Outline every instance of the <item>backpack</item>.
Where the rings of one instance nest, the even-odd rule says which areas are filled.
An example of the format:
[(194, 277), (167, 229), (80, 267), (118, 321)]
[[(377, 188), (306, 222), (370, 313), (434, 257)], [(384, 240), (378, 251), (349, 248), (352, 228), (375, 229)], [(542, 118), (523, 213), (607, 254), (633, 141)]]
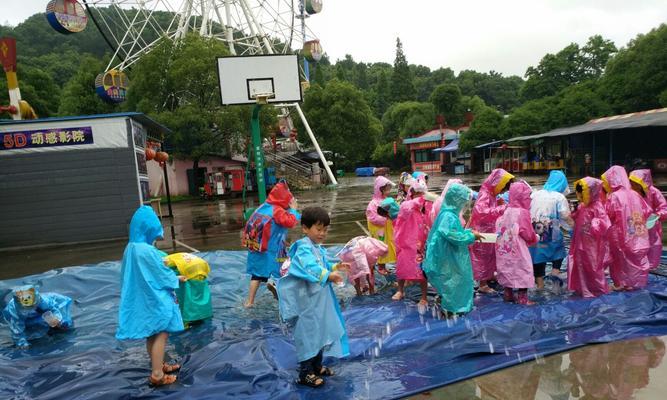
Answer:
[(250, 251), (257, 252), (265, 252), (268, 247), (269, 240), (271, 236), (272, 222), (272, 218), (273, 217), (256, 212), (252, 214), (252, 215), (245, 226), (242, 234), (241, 245)]

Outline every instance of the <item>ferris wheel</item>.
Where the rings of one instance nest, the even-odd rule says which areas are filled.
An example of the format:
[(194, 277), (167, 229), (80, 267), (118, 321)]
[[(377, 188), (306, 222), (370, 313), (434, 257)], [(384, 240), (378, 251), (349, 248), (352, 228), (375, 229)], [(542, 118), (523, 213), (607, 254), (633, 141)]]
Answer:
[[(175, 41), (182, 39), (188, 32), (196, 32), (205, 37), (213, 37), (226, 43), (232, 55), (239, 55), (292, 53), (299, 49), (304, 49), (304, 55), (312, 61), (318, 61), (322, 53), (318, 40), (305, 23), (308, 17), (322, 10), (322, 0), (82, 0), (91, 19), (114, 52), (107, 68), (122, 71), (135, 63), (161, 40), (165, 38)], [(303, 71), (307, 80), (308, 68), (306, 63)]]

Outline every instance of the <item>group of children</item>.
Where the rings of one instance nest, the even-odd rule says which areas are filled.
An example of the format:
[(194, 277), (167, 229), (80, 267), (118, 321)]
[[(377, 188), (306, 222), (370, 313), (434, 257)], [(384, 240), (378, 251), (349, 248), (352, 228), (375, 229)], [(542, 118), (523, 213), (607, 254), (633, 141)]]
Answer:
[[(528, 288), (543, 285), (546, 263), (552, 263), (552, 274), (559, 274), (563, 261), (567, 259), (569, 289), (586, 298), (608, 293), (605, 271), (608, 267), (615, 290), (630, 290), (646, 286), (648, 271), (658, 265), (662, 247), (661, 221), (667, 220), (667, 201), (653, 185), (649, 169), (633, 171), (629, 178), (623, 167), (613, 166), (598, 179), (587, 176), (573, 183), (579, 203), (573, 211), (567, 202), (568, 184), (563, 172), (552, 171), (543, 189), (536, 191), (503, 169), (492, 170), (477, 194), (457, 179), (450, 179), (439, 197), (428, 192), (428, 176), (422, 173), (401, 175), (396, 200), (389, 195), (396, 184), (381, 176), (376, 179), (373, 198), (365, 211), (371, 238), (355, 238), (348, 262), (331, 263), (323, 246), (331, 219), (322, 207), (307, 207), (299, 214), (296, 201), (285, 182), (278, 183), (269, 194), (268, 200), (253, 213), (242, 232), (242, 243), (248, 250), (247, 273), (252, 277), (245, 307), (252, 307), (259, 284), (276, 278), (278, 287), (270, 287), (278, 299), (281, 318), (293, 327), (299, 369), (299, 384), (320, 388), (334, 371), (322, 363), (324, 356), (344, 357), (350, 353), (345, 325), (332, 284), (344, 282), (354, 263), (366, 266), (349, 276), (358, 294), (374, 292), (374, 263), (380, 274), (390, 274), (385, 264), (394, 263), (398, 288), (392, 299), (403, 300), (406, 282), (418, 282), (422, 291), (420, 304), (427, 304), (427, 281), (438, 291), (442, 311), (447, 317), (472, 311), (475, 280), (479, 282), (479, 293), (494, 293), (488, 282), (496, 281), (504, 287), (503, 300), (529, 305)], [(136, 211), (130, 224), (130, 239), (123, 257), (117, 339), (145, 339), (151, 362), (150, 384), (157, 386), (174, 383), (180, 366), (163, 362), (168, 334), (183, 330), (186, 323), (212, 316), (207, 282), (208, 266), (190, 256), (165, 255), (153, 245), (164, 231), (153, 209), (144, 205)], [(39, 294), (35, 287), (18, 288), (3, 313), (18, 346), (28, 346), (27, 327), (35, 325), (37, 333), (73, 326), (69, 313), (70, 298), (54, 294)], [(288, 247), (287, 230), (300, 222), (304, 237)], [(572, 232), (570, 250), (566, 253), (562, 229)], [(467, 222), (467, 208), (475, 200)]]

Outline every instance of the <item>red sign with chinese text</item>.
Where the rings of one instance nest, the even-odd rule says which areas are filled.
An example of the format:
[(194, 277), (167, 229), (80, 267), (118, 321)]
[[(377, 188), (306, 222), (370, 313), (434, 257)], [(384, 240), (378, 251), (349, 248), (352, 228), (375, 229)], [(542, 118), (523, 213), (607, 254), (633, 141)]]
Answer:
[(16, 72), (16, 39), (7, 37), (5, 38), (0, 38), (0, 61), (2, 64), (5, 72)]

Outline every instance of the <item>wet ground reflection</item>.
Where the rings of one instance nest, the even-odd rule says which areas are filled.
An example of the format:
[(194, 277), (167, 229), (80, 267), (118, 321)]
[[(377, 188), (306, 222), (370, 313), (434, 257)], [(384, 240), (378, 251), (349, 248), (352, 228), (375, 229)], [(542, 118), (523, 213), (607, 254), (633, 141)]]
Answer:
[(590, 346), (550, 356), (454, 384), (412, 397), (412, 399), (474, 399), (519, 400), (548, 399), (557, 400), (580, 399), (612, 399), (616, 400), (639, 399), (663, 399), (667, 390), (667, 364), (664, 360), (666, 337), (652, 337)]

